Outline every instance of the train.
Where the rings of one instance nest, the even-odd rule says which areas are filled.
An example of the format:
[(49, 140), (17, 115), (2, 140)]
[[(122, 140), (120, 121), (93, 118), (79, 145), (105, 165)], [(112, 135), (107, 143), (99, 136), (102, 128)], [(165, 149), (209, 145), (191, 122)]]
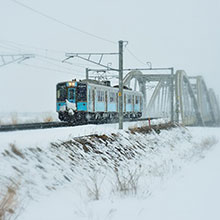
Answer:
[[(58, 114), (58, 118), (62, 121), (73, 122), (77, 122), (100, 121), (105, 120), (112, 121), (118, 118), (119, 100), (119, 86), (110, 86), (110, 81), (99, 81), (90, 79), (80, 80), (75, 80), (58, 83), (56, 86), (56, 110)], [(123, 89), (123, 114), (124, 118), (128, 118), (133, 119), (142, 117), (143, 107), (143, 94), (137, 91), (133, 91), (129, 88), (125, 87)]]

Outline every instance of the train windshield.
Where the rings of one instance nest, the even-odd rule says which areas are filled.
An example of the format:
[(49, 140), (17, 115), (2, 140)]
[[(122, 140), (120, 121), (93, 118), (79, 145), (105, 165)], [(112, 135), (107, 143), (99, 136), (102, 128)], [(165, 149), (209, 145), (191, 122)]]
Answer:
[(63, 84), (58, 84), (57, 87), (57, 101), (65, 101), (67, 98), (67, 88), (65, 83)]
[(84, 101), (84, 103), (87, 99), (87, 85), (85, 84), (78, 84), (77, 87), (77, 101)]

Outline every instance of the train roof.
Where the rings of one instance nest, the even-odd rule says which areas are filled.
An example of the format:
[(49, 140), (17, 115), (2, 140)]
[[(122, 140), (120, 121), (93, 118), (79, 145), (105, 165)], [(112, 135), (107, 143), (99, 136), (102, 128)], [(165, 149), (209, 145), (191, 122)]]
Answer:
[[(110, 85), (110, 81), (100, 81), (89, 79), (83, 79), (85, 80), (81, 80), (80, 82), (91, 83), (91, 84), (95, 84), (103, 86), (107, 86), (113, 88), (119, 88), (119, 85), (112, 86)], [(128, 86), (124, 86), (123, 89), (131, 90), (133, 89), (126, 87)]]
[[(94, 84), (100, 86), (102, 86), (110, 88), (115, 89), (119, 88), (119, 85), (112, 86), (110, 85), (110, 81), (100, 81), (89, 79), (82, 79), (84, 80), (79, 80), (78, 82), (81, 83), (90, 84)], [(130, 88), (126, 87), (128, 86), (123, 86), (123, 89), (128, 90), (126, 91), (141, 93), (137, 91), (134, 91)], [(70, 81), (65, 81), (67, 82), (61, 82), (57, 84), (60, 84), (70, 82)], [(75, 79), (71, 80), (73, 81), (77, 81), (76, 82), (78, 81)]]

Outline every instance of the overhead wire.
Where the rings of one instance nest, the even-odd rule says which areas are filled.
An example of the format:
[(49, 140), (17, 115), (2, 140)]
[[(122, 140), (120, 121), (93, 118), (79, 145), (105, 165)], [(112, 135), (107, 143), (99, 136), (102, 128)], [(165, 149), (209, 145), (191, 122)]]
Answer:
[(61, 72), (66, 74), (70, 74), (74, 76), (76, 75), (81, 77), (83, 74), (82, 72), (82, 74), (74, 73), (69, 72), (56, 69), (49, 68), (47, 67), (41, 66), (30, 64), (24, 63), (20, 63), (20, 65), (22, 65), (34, 68), (47, 70), (48, 71), (57, 72)]
[[(19, 49), (15, 49), (15, 48), (9, 46), (6, 46), (4, 44), (0, 43), (1, 45), (0, 46), (2, 48), (6, 49), (11, 51), (19, 51), (20, 52), (20, 50)], [(2, 46), (3, 45), (3, 46)]]
[[(20, 44), (15, 42), (7, 41), (0, 40), (0, 47), (14, 52), (15, 51), (21, 53), (25, 53), (26, 49), (27, 48), (21, 48), (20, 46), (24, 46), (26, 45)], [(58, 63), (62, 64), (61, 60), (58, 59), (47, 55), (43, 55), (38, 53), (34, 53), (35, 57), (36, 58), (40, 59), (41, 58), (45, 60), (49, 60)], [(85, 68), (86, 66), (82, 64), (76, 63), (67, 63), (70, 64), (76, 67)], [(8, 46), (5, 46), (5, 44), (4, 43), (2, 47), (2, 45), (1, 41), (4, 42), (9, 42), (15, 44), (13, 45), (12, 45), (10, 44), (6, 44)], [(65, 67), (63, 64), (62, 68), (75, 71), (79, 71), (71, 68), (72, 69)], [(58, 65), (54, 63), (50, 62), (48, 62), (55, 66), (61, 67), (61, 65)], [(47, 49), (40, 48), (40, 50), (47, 52)], [(16, 45), (17, 45), (20, 47), (15, 46), (13, 46)], [(50, 50), (49, 52), (51, 52)]]
[[(65, 53), (65, 51), (53, 50), (54, 49), (41, 48), (33, 46), (23, 44), (12, 41), (2, 40), (0, 40), (0, 45), (2, 41), (3, 43), (4, 41), (4, 46), (0, 46), (0, 47), (5, 48), (7, 47), (8, 50), (12, 50), (21, 52), (25, 53), (23, 52), (27, 51), (26, 48), (20, 48), (23, 47), (27, 47), (32, 48), (37, 50), (41, 50), (41, 51), (46, 53), (44, 54), (51, 53)], [(47, 55), (43, 55), (38, 53), (33, 53), (37, 56), (39, 56), (46, 59), (54, 61), (61, 63), (61, 60), (58, 59)], [(86, 67), (85, 64), (80, 63), (76, 62), (72, 63), (68, 62), (63, 62), (65, 63), (73, 65), (73, 66), (85, 68)], [(6, 43), (7, 46), (5, 46)], [(29, 51), (28, 53), (30, 53)], [(11, 45), (12, 44), (14, 45)], [(17, 46), (14, 46), (15, 45)], [(31, 52), (32, 54), (32, 51)]]
[[(4, 40), (0, 40), (2, 42), (8, 45), (11, 45), (12, 47), (20, 49), (19, 47), (22, 47), (31, 48), (35, 50), (40, 50), (45, 52), (58, 53), (65, 53), (65, 51), (57, 50), (46, 48), (38, 47), (24, 44), (12, 41)], [(17, 46), (14, 46), (15, 45)]]
[(102, 37), (89, 32), (85, 31), (74, 26), (66, 23), (58, 19), (44, 13), (29, 6), (16, 0), (10, 0), (13, 2), (27, 9), (51, 20), (67, 27), (74, 30), (79, 32), (81, 33), (97, 39), (108, 42), (109, 43), (115, 44), (117, 43), (113, 41)]
[[(40, 56), (38, 54), (37, 58), (42, 61), (49, 63), (52, 65), (56, 66), (60, 68), (63, 68), (69, 71), (79, 71), (75, 69), (71, 69), (64, 66), (59, 65), (49, 61), (47, 60), (50, 59), (51, 61), (51, 58)], [(58, 61), (53, 61), (56, 62)]]
[(140, 63), (144, 65), (146, 65), (146, 63), (145, 63), (138, 58), (133, 52), (126, 47), (127, 48), (125, 48), (132, 57), (136, 59), (134, 60), (136, 60)]
[[(48, 60), (51, 60), (52, 61), (61, 63), (61, 61), (58, 59), (52, 57), (40, 55), (38, 53), (38, 56)], [(77, 63), (63, 62), (62, 63), (66, 64), (65, 63), (72, 65), (76, 67), (85, 68), (86, 66), (82, 64)]]

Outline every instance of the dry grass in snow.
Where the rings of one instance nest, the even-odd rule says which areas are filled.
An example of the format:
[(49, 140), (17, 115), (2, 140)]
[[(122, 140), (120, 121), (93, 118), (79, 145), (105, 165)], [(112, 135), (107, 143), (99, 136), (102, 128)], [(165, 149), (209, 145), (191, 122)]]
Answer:
[(0, 220), (8, 220), (13, 218), (13, 219), (15, 218), (14, 213), (15, 215), (15, 211), (18, 205), (17, 192), (19, 186), (14, 184), (15, 185), (8, 186), (6, 192), (1, 192), (0, 195)]

